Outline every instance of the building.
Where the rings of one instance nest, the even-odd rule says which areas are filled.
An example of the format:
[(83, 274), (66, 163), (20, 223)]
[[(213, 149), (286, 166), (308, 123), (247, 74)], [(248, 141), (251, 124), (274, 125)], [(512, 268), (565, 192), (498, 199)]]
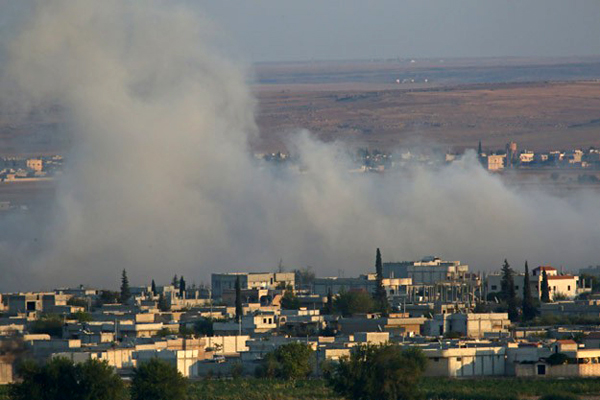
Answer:
[(506, 156), (504, 155), (488, 155), (485, 159), (485, 164), (486, 168), (490, 171), (499, 171), (504, 169), (504, 161)]
[(429, 360), (425, 374), (426, 376), (443, 377), (470, 377), (493, 376), (504, 376), (506, 373), (506, 349), (500, 346), (496, 347), (486, 346), (488, 347), (468, 347), (464, 348), (458, 347), (439, 348), (423, 349), (424, 354)]
[(559, 275), (556, 269), (550, 266), (539, 266), (532, 271), (532, 277), (531, 281), (534, 286), (532, 289), (533, 293), (538, 293), (538, 298), (541, 298), (541, 289), (543, 278), (543, 273), (545, 270), (548, 281), (550, 296), (551, 300), (553, 300), (558, 296), (563, 296), (567, 298), (574, 298), (581, 292), (586, 290), (583, 288), (579, 289), (579, 277), (570, 275)]
[(235, 285), (238, 278), (240, 279), (240, 283), (241, 289), (274, 289), (279, 287), (283, 288), (289, 285), (295, 286), (295, 273), (271, 273), (267, 272), (257, 273), (249, 272), (247, 273), (234, 273), (212, 274), (211, 281), (213, 299), (218, 299), (222, 298), (223, 294), (226, 289), (235, 289)]
[(430, 256), (419, 261), (393, 262), (383, 263), (383, 274), (384, 278), (410, 278), (413, 285), (430, 285), (446, 281), (452, 281), (465, 280), (468, 273), (469, 267), (460, 263), (460, 261), (445, 261), (437, 257)]
[[(314, 293), (320, 296), (327, 296), (330, 291), (334, 295), (343, 290), (348, 291), (359, 290), (363, 290), (369, 293), (375, 293), (377, 285), (377, 281), (376, 274), (368, 274), (353, 278), (330, 277), (322, 278), (315, 278), (313, 285), (313, 289)], [(408, 291), (408, 287), (412, 284), (412, 279), (407, 277), (400, 278), (400, 277), (395, 278), (385, 277), (385, 273), (382, 283), (389, 297), (406, 295)]]
[(432, 319), (427, 321), (425, 334), (429, 336), (441, 336), (452, 333), (465, 337), (474, 338), (478, 339), (487, 336), (497, 336), (503, 334), (508, 334), (508, 329), (511, 323), (507, 313), (469, 313), (465, 314), (459, 313), (453, 314), (436, 314)]
[(41, 172), (43, 169), (43, 161), (40, 159), (28, 159), (27, 158), (26, 163), (27, 168), (36, 172)]
[[(548, 282), (551, 301), (556, 296), (563, 296), (567, 298), (574, 298), (579, 294), (588, 290), (580, 285), (580, 280), (578, 276), (566, 275), (559, 275), (557, 270), (550, 266), (541, 266), (534, 269), (530, 277), (530, 282), (532, 294), (538, 298), (541, 298), (541, 286), (543, 278), (543, 271), (546, 271)], [(501, 273), (491, 273), (486, 278), (486, 294), (501, 292), (501, 285), (502, 277)], [(518, 273), (513, 275), (514, 284), (517, 296), (521, 296), (523, 292), (524, 280), (524, 273)]]

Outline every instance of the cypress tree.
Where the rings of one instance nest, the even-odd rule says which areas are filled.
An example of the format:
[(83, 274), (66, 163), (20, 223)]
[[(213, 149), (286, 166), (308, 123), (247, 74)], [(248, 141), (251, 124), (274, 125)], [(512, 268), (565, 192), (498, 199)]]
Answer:
[(375, 301), (379, 310), (383, 316), (387, 316), (389, 313), (389, 305), (387, 299), (387, 294), (383, 285), (383, 277), (382, 262), (381, 253), (379, 248), (377, 248), (376, 255), (376, 281), (377, 283), (375, 295)]
[(547, 275), (545, 270), (542, 270), (541, 294), (541, 301), (545, 303), (551, 302), (550, 297), (550, 293), (548, 279)]
[(179, 285), (179, 281), (177, 275), (178, 274), (175, 274), (172, 279), (171, 285), (176, 289), (178, 289)]
[(122, 304), (126, 304), (131, 297), (131, 293), (128, 280), (127, 274), (125, 269), (123, 269), (122, 274), (121, 282), (120, 295), (120, 300)]
[(327, 302), (325, 308), (325, 313), (328, 314), (332, 314), (333, 312), (333, 298), (331, 290), (329, 287), (327, 297)]
[(179, 289), (180, 297), (183, 298), (185, 293), (186, 287), (186, 283), (183, 276), (182, 275), (179, 281)]
[(240, 277), (238, 276), (236, 280), (235, 287), (235, 302), (236, 322), (240, 322), (243, 314), (243, 311), (241, 295), (241, 286)]
[(151, 291), (153, 295), (156, 295), (157, 291), (156, 286), (154, 279), (152, 279), (151, 286)]
[(518, 314), (516, 294), (514, 283), (513, 272), (509, 264), (505, 258), (504, 264), (502, 270), (502, 279), (501, 283), (502, 297), (507, 303), (509, 319), (514, 322), (518, 318)]
[(536, 310), (535, 308), (531, 291), (528, 264), (526, 260), (525, 267), (525, 271), (523, 293), (522, 309), (523, 311), (523, 319), (526, 321), (530, 320), (534, 318), (536, 314)]

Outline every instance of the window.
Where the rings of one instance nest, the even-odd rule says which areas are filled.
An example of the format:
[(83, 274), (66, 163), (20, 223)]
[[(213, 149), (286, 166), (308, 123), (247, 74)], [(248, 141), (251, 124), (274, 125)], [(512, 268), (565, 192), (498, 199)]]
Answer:
[(439, 362), (439, 357), (434, 357), (434, 362)]
[(457, 359), (457, 362), (462, 362), (462, 357), (457, 357), (456, 361)]
[(497, 285), (493, 285), (490, 287), (492, 288), (490, 289), (494, 291), (497, 290)]
[(519, 290), (519, 286), (517, 286), (519, 285), (515, 286), (515, 290)]
[(571, 289), (571, 287), (569, 284), (568, 286), (568, 291), (572, 290)]
[(538, 365), (537, 366), (537, 375), (545, 375), (546, 371), (546, 366), (544, 364), (540, 364)]

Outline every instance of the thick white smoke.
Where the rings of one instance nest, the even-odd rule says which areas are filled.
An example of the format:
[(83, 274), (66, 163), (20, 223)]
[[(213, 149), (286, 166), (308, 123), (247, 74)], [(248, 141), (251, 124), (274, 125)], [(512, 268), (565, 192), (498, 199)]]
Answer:
[[(248, 77), (211, 46), (213, 29), (209, 22), (186, 8), (159, 1), (85, 0), (39, 0), (6, 48), (3, 81), (6, 102), (27, 107), (59, 105), (65, 109), (74, 145), (65, 176), (61, 179), (55, 209), (49, 219), (28, 223), (39, 239), (33, 244), (19, 244), (6, 238), (0, 246), (0, 291), (81, 284), (116, 287), (120, 270), (126, 268), (133, 284), (166, 281), (175, 273), (185, 276), (189, 282), (206, 280), (212, 271), (274, 270), (280, 258), (290, 268), (313, 265), (319, 275), (336, 274), (341, 268), (348, 277), (373, 268), (375, 247), (381, 247), (385, 260), (407, 260), (433, 254), (470, 263), (473, 269), (490, 270), (507, 258), (519, 269), (526, 258), (533, 264), (547, 262), (573, 269), (596, 262), (600, 237), (600, 207), (596, 196), (581, 194), (561, 199), (533, 189), (520, 194), (483, 170), (472, 155), (439, 171), (421, 169), (382, 176), (348, 174), (349, 164), (338, 144), (323, 144), (300, 132), (291, 144), (306, 170), (276, 170), (252, 160), (246, 141), (255, 134), (254, 101), (245, 82)], [(2, 220), (2, 230), (15, 229), (16, 220)]]

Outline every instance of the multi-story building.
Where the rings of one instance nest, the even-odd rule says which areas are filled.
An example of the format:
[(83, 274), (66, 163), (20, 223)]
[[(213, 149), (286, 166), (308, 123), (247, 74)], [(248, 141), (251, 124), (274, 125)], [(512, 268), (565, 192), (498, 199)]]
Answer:
[(285, 287), (289, 285), (295, 286), (295, 275), (293, 272), (285, 273), (286, 272), (278, 273), (260, 272), (256, 273), (252, 272), (246, 272), (244, 273), (232, 273), (212, 274), (211, 282), (213, 299), (218, 299), (222, 297), (224, 290), (229, 289), (235, 289), (235, 285), (238, 278), (240, 279), (240, 285), (242, 289), (274, 289), (280, 287)]
[(383, 263), (383, 276), (386, 278), (410, 278), (415, 285), (429, 285), (439, 283), (445, 281), (453, 281), (464, 280), (467, 276), (469, 267), (459, 261), (446, 261), (442, 260), (438, 257), (426, 257), (419, 261), (393, 262)]
[[(587, 290), (579, 284), (580, 280), (578, 276), (558, 274), (557, 270), (550, 266), (539, 266), (533, 270), (530, 279), (532, 294), (538, 298), (541, 298), (541, 289), (543, 277), (543, 271), (545, 271), (547, 276), (549, 288), (550, 296), (552, 300), (557, 296), (564, 296), (568, 298), (574, 298), (579, 294)], [(501, 292), (501, 287), (502, 277), (501, 273), (497, 272), (488, 275), (486, 279), (486, 294)], [(513, 275), (513, 279), (515, 286), (515, 290), (518, 296), (522, 295), (524, 283), (524, 273), (518, 273)]]
[[(330, 277), (320, 278), (316, 278), (313, 284), (314, 293), (321, 296), (325, 296), (330, 292), (334, 295), (343, 290), (349, 291), (354, 290), (363, 290), (369, 293), (375, 293), (377, 282), (376, 274), (368, 274), (353, 278)], [(382, 283), (389, 297), (407, 294), (408, 288), (412, 283), (412, 279), (407, 277), (401, 278), (396, 278), (384, 277)]]

